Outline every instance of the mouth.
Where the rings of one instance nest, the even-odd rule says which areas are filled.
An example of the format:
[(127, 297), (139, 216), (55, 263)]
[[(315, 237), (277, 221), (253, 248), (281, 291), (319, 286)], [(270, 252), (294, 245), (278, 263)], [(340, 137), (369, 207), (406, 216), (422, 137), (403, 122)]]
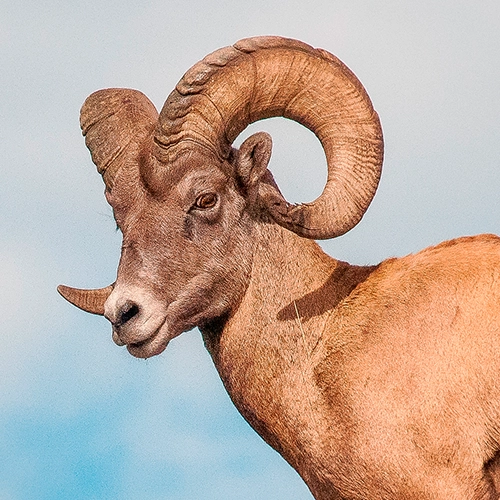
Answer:
[(194, 322), (186, 321), (182, 312), (184, 302), (173, 301), (166, 307), (162, 305), (150, 309), (147, 314), (140, 310), (129, 319), (121, 324), (113, 324), (113, 333), (112, 337), (115, 343), (119, 346), (125, 346), (130, 354), (135, 357), (145, 359), (161, 354), (166, 348), (169, 342), (183, 332), (194, 327), (198, 323)]
[(133, 356), (137, 358), (145, 359), (161, 354), (166, 348), (168, 344), (169, 340), (163, 340), (159, 338), (159, 333), (155, 332), (151, 337), (142, 341), (138, 342), (133, 342), (126, 345), (128, 352)]
[(164, 320), (148, 337), (137, 342), (133, 342), (121, 343), (121, 345), (125, 345), (129, 353), (136, 358), (146, 359), (160, 354), (165, 350), (171, 338), (170, 332)]
[(137, 343), (131, 343), (127, 345), (127, 349), (130, 354), (136, 358), (145, 359), (161, 354), (166, 348), (167, 344), (160, 344), (153, 347), (154, 339), (150, 339)]

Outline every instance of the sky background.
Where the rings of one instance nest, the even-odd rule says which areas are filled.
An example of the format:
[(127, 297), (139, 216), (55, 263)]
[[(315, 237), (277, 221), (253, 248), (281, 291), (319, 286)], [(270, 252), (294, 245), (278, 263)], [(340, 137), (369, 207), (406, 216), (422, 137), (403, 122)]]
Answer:
[[(175, 339), (161, 356), (146, 361), (135, 359), (112, 343), (108, 321), (82, 312), (62, 300), (55, 291), (59, 283), (83, 287), (102, 287), (114, 281), (121, 240), (103, 195), (103, 184), (92, 163), (79, 129), (79, 109), (87, 95), (102, 87), (140, 88), (159, 108), (184, 72), (206, 54), (248, 36), (271, 34), (296, 38), (336, 54), (355, 72), (367, 89), (381, 117), (387, 152), (379, 191), (362, 222), (347, 235), (322, 244), (329, 254), (356, 264), (372, 264), (390, 256), (403, 255), (456, 236), (500, 231), (500, 3), (496, 0), (445, 0), (393, 1), (197, 0), (144, 2), (93, 0), (2, 0), (0, 8), (0, 500), (59, 500), (256, 499), (303, 500), (313, 498), (294, 471), (248, 427), (229, 401), (196, 329)], [(291, 122), (275, 119), (256, 124), (245, 131), (268, 130), (274, 137), (274, 150), (270, 167), (286, 196), (293, 201), (310, 201), (320, 193), (326, 174), (321, 146), (310, 132)]]

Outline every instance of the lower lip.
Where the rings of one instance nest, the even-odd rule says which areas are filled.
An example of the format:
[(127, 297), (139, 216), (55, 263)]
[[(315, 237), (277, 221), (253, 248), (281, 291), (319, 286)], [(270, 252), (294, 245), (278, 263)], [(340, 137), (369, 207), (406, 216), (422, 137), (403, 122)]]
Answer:
[(164, 351), (166, 347), (166, 343), (159, 342), (155, 345), (155, 340), (157, 340), (158, 334), (156, 333), (155, 335), (143, 341), (136, 343), (131, 343), (127, 345), (127, 349), (132, 356), (139, 358), (146, 359), (158, 355)]
[(157, 355), (163, 352), (169, 341), (164, 339), (165, 335), (161, 335), (165, 325), (165, 318), (152, 334), (147, 338), (138, 342), (131, 342), (126, 345), (127, 349), (132, 356), (139, 358), (146, 359)]

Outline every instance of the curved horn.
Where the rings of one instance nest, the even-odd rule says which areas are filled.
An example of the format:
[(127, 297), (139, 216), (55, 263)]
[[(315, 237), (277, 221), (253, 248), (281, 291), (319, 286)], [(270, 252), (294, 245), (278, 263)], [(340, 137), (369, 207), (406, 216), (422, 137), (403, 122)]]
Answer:
[(152, 133), (157, 123), (158, 113), (155, 107), (145, 95), (138, 91), (130, 89), (104, 89), (91, 94), (85, 101), (80, 114), (80, 123), (83, 134), (86, 138), (86, 144), (91, 153), (92, 158), (104, 180), (107, 189), (111, 190), (118, 171), (125, 165), (137, 163), (141, 146), (145, 138)]
[(79, 289), (70, 287), (63, 285), (59, 285), (57, 289), (61, 296), (77, 307), (87, 312), (100, 315), (104, 315), (104, 304), (113, 290), (114, 285), (110, 285), (104, 288), (98, 289)]
[(292, 205), (285, 200), (276, 188), (264, 183), (260, 187), (260, 196), (275, 221), (302, 236), (318, 239), (331, 238), (345, 233), (358, 223), (373, 198), (380, 178), (383, 155), (382, 131), (378, 117), (364, 88), (351, 71), (336, 57), (321, 49), (316, 49), (299, 41), (277, 37), (256, 37), (239, 41), (234, 46), (221, 49), (207, 56), (188, 71), (168, 98), (160, 114), (159, 124), (155, 134), (155, 156), (162, 162), (174, 161), (178, 154), (195, 143), (214, 152), (222, 159), (228, 158), (232, 142), (247, 125), (260, 119), (281, 116), (297, 121), (313, 131), (321, 142), (327, 158), (328, 176), (326, 185), (321, 195), (312, 204)]

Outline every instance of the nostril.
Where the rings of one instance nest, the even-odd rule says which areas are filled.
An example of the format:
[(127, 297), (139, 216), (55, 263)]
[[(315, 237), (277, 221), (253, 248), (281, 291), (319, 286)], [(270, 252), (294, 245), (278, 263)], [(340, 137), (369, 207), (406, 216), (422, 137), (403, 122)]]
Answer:
[(127, 301), (121, 308), (119, 312), (115, 326), (121, 326), (129, 321), (139, 313), (139, 307), (136, 303)]

